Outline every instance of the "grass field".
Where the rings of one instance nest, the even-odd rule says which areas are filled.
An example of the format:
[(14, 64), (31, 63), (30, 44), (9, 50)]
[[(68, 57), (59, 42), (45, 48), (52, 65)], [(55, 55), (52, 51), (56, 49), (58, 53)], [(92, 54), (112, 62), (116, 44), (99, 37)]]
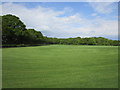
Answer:
[(27, 47), (13, 48), (4, 48), (3, 51), (3, 88), (117, 88), (118, 86), (118, 47), (116, 46), (87, 46), (67, 45), (50, 45), (46, 46)]

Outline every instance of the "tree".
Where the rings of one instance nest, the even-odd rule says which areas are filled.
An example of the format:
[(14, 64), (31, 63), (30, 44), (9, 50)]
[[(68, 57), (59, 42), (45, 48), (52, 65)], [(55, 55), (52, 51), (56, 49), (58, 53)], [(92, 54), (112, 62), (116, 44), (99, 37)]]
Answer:
[(6, 15), (2, 16), (2, 38), (3, 42), (2, 40), (3, 44), (8, 43), (6, 44), (10, 43), (8, 44), (22, 43), (23, 30), (24, 32), (26, 29), (26, 27), (22, 21), (17, 17), (13, 15), (7, 14), (9, 15)]
[(88, 41), (88, 45), (96, 45), (96, 40), (93, 38), (89, 38)]
[(39, 43), (37, 44), (42, 43), (43, 39), (42, 41), (43, 37), (43, 36), (41, 32), (39, 31), (37, 31), (33, 29), (30, 29), (26, 30), (24, 34), (25, 38), (25, 42), (24, 43), (30, 44), (28, 43), (32, 44)]
[(9, 44), (7, 45), (14, 44), (33, 44), (31, 45), (36, 44), (57, 44), (74, 45), (112, 45), (116, 46), (120, 45), (120, 41), (118, 40), (110, 40), (106, 38), (102, 37), (95, 37), (83, 38), (79, 37), (73, 38), (66, 38), (62, 39), (58, 38), (52, 38), (44, 37), (40, 31), (37, 31), (33, 29), (26, 29), (26, 27), (22, 21), (17, 17), (13, 15), (7, 14), (9, 15), (0, 16), (1, 19), (2, 17), (2, 21), (0, 18), (0, 22), (2, 25), (2, 30), (1, 29), (0, 32), (2, 31), (2, 42), (4, 44)]

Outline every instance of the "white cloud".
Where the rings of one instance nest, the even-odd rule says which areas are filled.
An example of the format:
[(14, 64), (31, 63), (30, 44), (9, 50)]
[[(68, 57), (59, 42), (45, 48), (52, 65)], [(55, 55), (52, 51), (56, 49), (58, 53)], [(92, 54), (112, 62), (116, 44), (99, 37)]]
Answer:
[(97, 16), (97, 13), (92, 13), (91, 16)]
[[(69, 16), (60, 17), (60, 15), (66, 15), (64, 14), (68, 13), (67, 9), (70, 8), (71, 10), (69, 12), (72, 12), (73, 9), (69, 7), (64, 7), (66, 8), (61, 11), (56, 11), (50, 8), (47, 8), (39, 6), (35, 8), (30, 9), (18, 4), (10, 3), (5, 3), (2, 5), (3, 9), (3, 15), (8, 14), (12, 14), (20, 17), (20, 19), (24, 22), (27, 27), (27, 28), (31, 28), (30, 27), (42, 32), (44, 35), (54, 37), (63, 37), (61, 38), (68, 37), (78, 37), (76, 36), (84, 37), (89, 36), (87, 37), (100, 36), (117, 36), (118, 32), (118, 25), (117, 21), (113, 20), (106, 20), (101, 18), (97, 18), (97, 17), (91, 20), (90, 20), (84, 17), (86, 16), (81, 16), (80, 13), (77, 13), (73, 15)], [(94, 14), (93, 16), (97, 15), (98, 14)]]
[(115, 5), (114, 7), (113, 2), (98, 2), (100, 3), (96, 2), (90, 2), (89, 5), (90, 3), (90, 7), (91, 5), (93, 9), (98, 13), (104, 14), (108, 14), (112, 12), (113, 12), (114, 8), (115, 10)]

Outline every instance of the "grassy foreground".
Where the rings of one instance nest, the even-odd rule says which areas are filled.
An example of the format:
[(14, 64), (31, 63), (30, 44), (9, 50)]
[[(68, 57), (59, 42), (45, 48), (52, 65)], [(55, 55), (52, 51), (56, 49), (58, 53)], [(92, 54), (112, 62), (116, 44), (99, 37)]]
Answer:
[(41, 46), (31, 47), (11, 48), (4, 48), (3, 51), (3, 88), (117, 88), (118, 86), (118, 47), (116, 46), (87, 46), (67, 45), (50, 45), (48, 46)]

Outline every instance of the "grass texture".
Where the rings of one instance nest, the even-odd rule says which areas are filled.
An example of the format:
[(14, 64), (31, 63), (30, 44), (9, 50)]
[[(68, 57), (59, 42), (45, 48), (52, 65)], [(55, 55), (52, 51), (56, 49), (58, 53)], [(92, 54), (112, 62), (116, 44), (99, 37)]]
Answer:
[(118, 47), (116, 46), (89, 46), (69, 45), (49, 45), (47, 46), (26, 47), (12, 48), (3, 48), (2, 52), (3, 54), (2, 58), (3, 58), (2, 64), (3, 66), (3, 88), (117, 88), (118, 86)]

